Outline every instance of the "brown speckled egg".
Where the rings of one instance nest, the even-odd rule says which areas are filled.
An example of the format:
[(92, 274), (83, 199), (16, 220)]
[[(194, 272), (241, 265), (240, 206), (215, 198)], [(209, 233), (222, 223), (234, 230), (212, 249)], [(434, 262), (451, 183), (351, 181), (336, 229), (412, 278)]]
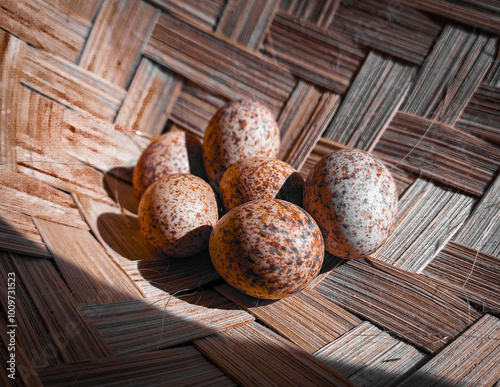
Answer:
[(134, 169), (133, 178), (133, 186), (135, 197), (140, 198), (144, 192), (153, 182), (170, 174), (175, 173), (189, 173), (200, 177), (206, 180), (206, 175), (203, 163), (202, 144), (194, 135), (180, 130), (176, 130), (164, 134), (154, 141), (150, 143), (142, 153)]
[(224, 208), (227, 211), (243, 203), (253, 200), (271, 198), (275, 198), (289, 201), (300, 206), (302, 205), (302, 201), (304, 180), (300, 174), (291, 166), (284, 162), (274, 158), (256, 157), (241, 159), (228, 168), (222, 177), (219, 188)]
[(262, 199), (245, 203), (228, 212), (216, 225), (210, 238), (209, 250), (213, 264), (220, 275), (231, 285), (242, 292), (258, 298), (279, 299), (289, 296), (305, 288), (319, 273), (324, 257), (324, 247), (322, 235), (315, 221), (306, 211), (292, 203), (276, 199)]
[(267, 108), (258, 102), (249, 100), (239, 100), (228, 103), (216, 112), (209, 123), (204, 135), (203, 148), (203, 155), (206, 172), (210, 183), (217, 191), (223, 174), (227, 168), (238, 160), (249, 157), (276, 157), (280, 142), (280, 132), (273, 116)]
[(342, 258), (352, 259), (365, 257), (380, 247), (389, 235), (397, 214), (397, 195), (396, 186), (389, 170), (374, 156), (361, 150), (347, 149), (333, 152), (322, 158), (311, 170), (306, 180), (304, 188), (304, 207), (317, 222), (322, 232), (325, 243), (325, 249), (332, 254)]
[(199, 177), (189, 174), (171, 174), (166, 177), (155, 182), (146, 190), (140, 202), (138, 212), (138, 221), (141, 232), (152, 246), (159, 248), (172, 257), (183, 257), (192, 255), (208, 247), (210, 235), (218, 219), (218, 208), (214, 191), (208, 183)]

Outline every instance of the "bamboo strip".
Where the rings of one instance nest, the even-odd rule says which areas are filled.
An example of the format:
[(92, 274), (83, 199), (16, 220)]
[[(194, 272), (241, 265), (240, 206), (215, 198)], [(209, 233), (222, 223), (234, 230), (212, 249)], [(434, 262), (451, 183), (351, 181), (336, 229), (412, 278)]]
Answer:
[(162, 10), (173, 14), (177, 17), (185, 20), (189, 23), (200, 27), (207, 30), (214, 31), (216, 28), (222, 13), (226, 5), (226, 0), (185, 0), (181, 1), (171, 0), (146, 0), (155, 6), (162, 9)]
[(455, 242), (450, 242), (446, 246), (435, 258), (428, 266), (423, 273), (464, 299), (469, 302), (475, 305), (478, 310), (487, 310), (498, 314), (500, 311), (500, 302), (498, 295), (500, 292), (500, 278), (498, 275), (498, 258), (470, 248), (461, 245)]
[(182, 85), (179, 79), (176, 75), (163, 70), (157, 65), (145, 57), (141, 62), (134, 76), (124, 102), (119, 111), (115, 122), (117, 129), (126, 134), (139, 134), (151, 138), (155, 138), (159, 136), (163, 130), (166, 124), (173, 106), (177, 99)]
[(297, 169), (301, 169), (302, 165), (306, 162), (308, 156), (314, 148), (322, 133), (329, 124), (337, 109), (339, 98), (338, 94), (326, 91), (322, 94), (307, 122), (305, 127), (295, 133), (296, 137), (292, 145), (283, 159)]
[(171, 112), (170, 119), (182, 129), (184, 128), (202, 138), (209, 122), (218, 109), (224, 105), (228, 101), (222, 97), (212, 94), (187, 79), (183, 84), (181, 92)]
[(71, 290), (73, 295), (82, 305), (131, 300), (143, 297), (142, 293), (136, 288), (131, 280), (108, 256), (102, 246), (88, 231), (74, 228), (35, 218), (35, 224), (54, 259), (65, 281)]
[(223, 96), (229, 100), (243, 98), (253, 98), (260, 101), (265, 105), (276, 115), (288, 97), (295, 83), (293, 77), (287, 69), (264, 57), (241, 46), (232, 44), (221, 36), (213, 34), (189, 24), (166, 13), (162, 13), (157, 22), (150, 39), (145, 49), (145, 55), (158, 63), (191, 80), (203, 88), (214, 94)]
[(228, 0), (218, 23), (216, 32), (220, 33), (240, 44), (244, 45), (253, 50), (258, 51), (267, 33), (279, 6), (281, 0), (269, 0), (264, 2), (257, 0)]
[(343, 374), (360, 387), (365, 386), (369, 387), (394, 386), (417, 368), (421, 364), (431, 357), (410, 345), (394, 338), (388, 333), (365, 321), (339, 338), (314, 353), (314, 356), (329, 366)]
[(90, 31), (91, 25), (90, 21), (60, 9), (56, 4), (41, 0), (7, 0), (0, 3), (0, 24), (3, 29), (25, 41), (36, 48), (55, 54), (71, 62), (76, 62)]
[(196, 348), (223, 370), (240, 385), (251, 386), (279, 386), (283, 385), (294, 386), (308, 385), (323, 386), (355, 386), (350, 381), (303, 350), (273, 332), (254, 322), (233, 328), (224, 332), (205, 337), (194, 342)]
[(500, 148), (451, 126), (406, 113), (398, 112), (383, 134), (374, 150), (375, 155), (380, 155), (394, 159), (400, 167), (423, 176), (429, 177), (470, 194), (477, 196), (483, 195), (486, 189), (500, 170)]
[(218, 292), (238, 305), (251, 313), (281, 335), (306, 351), (312, 353), (340, 336), (356, 325), (361, 321), (335, 304), (314, 292), (305, 290), (293, 296), (277, 301), (260, 300), (247, 296), (228, 285), (224, 284), (215, 288)]
[(110, 121), (114, 119), (120, 106), (125, 98), (125, 90), (113, 85), (85, 70), (60, 57), (30, 47), (27, 51), (21, 81), (31, 88), (66, 106), (81, 112), (88, 112), (99, 118)]
[(455, 125), (457, 127), (472, 135), (482, 138), (496, 145), (500, 146), (500, 114), (497, 108), (500, 103), (500, 88), (498, 87), (485, 84), (481, 84), (477, 89)]
[[(16, 329), (16, 343), (24, 348), (30, 361), (34, 367), (42, 367), (55, 364), (62, 364), (64, 360), (61, 355), (51, 331), (44, 323), (41, 315), (45, 311), (39, 311), (33, 302), (12, 261), (11, 256), (23, 259), (27, 257), (0, 252), (0, 283), (3, 289), (8, 289), (8, 273), (14, 273), (16, 277), (15, 298), (16, 304), (15, 319), (15, 323), (19, 329)], [(0, 304), (4, 313), (8, 310), (8, 300), (6, 296), (0, 298)]]
[[(253, 321), (252, 315), (242, 310), (232, 310), (228, 300), (221, 300), (216, 307), (205, 307), (190, 303), (171, 295), (166, 295), (137, 300), (86, 306), (83, 309), (94, 325), (116, 355), (122, 355), (163, 349), (187, 342), (243, 324)], [(196, 294), (196, 300), (204, 297), (213, 299), (217, 296), (213, 290)]]
[(405, 5), (398, 1), (386, 0), (367, 0), (351, 2), (341, 2), (329, 28), (344, 33), (352, 38), (355, 45), (361, 48), (369, 48), (419, 66), (423, 63), (434, 45), (436, 36), (440, 33), (443, 27), (443, 22), (439, 19)]
[(425, 276), (409, 273), (377, 260), (350, 260), (335, 269), (314, 288), (315, 291), (346, 309), (407, 341), (427, 353), (434, 354), (450, 342), (472, 323), (481, 316), (466, 303)]
[(138, 66), (143, 49), (150, 35), (152, 28), (156, 22), (159, 12), (156, 8), (142, 1), (128, 0), (106, 0), (103, 4), (93, 24), (92, 29), (81, 55), (79, 65), (85, 69), (121, 88), (127, 88)]
[(20, 83), (20, 72), (24, 58), (26, 48), (26, 44), (12, 35), (0, 30), (0, 78), (2, 81), (2, 86), (0, 89), (0, 164), (9, 166), (12, 170), (16, 169), (15, 139), (16, 133), (15, 121), (16, 117), (13, 106), (18, 97), (18, 90), (21, 88)]
[(261, 50), (263, 54), (282, 63), (299, 77), (317, 85), (322, 86), (336, 93), (341, 94), (345, 93), (354, 75), (358, 70), (365, 55), (363, 51), (356, 47), (348, 36), (332, 30), (325, 31), (324, 29), (297, 17), (286, 14), (282, 11), (278, 11), (272, 25), (267, 39)]
[(486, 315), (477, 322), (412, 375), (401, 384), (401, 386), (434, 386), (441, 385), (480, 386), (488, 386), (497, 385), (500, 375), (500, 320), (490, 315)]
[(287, 150), (291, 149), (297, 137), (306, 125), (309, 118), (312, 114), (321, 96), (321, 91), (311, 83), (299, 80), (296, 85), (286, 104), (280, 113), (277, 122), (280, 128), (281, 140), (278, 158), (284, 161)]
[(136, 217), (122, 214), (117, 207), (94, 201), (89, 198), (78, 196), (76, 202), (91, 229), (96, 237), (106, 249), (108, 253), (135, 283), (145, 296), (161, 295), (167, 292), (172, 294), (179, 291), (193, 289), (220, 278), (212, 264), (207, 250), (192, 257), (180, 259), (170, 259), (150, 246), (140, 232)]
[(39, 377), (22, 346), (17, 341), (14, 347), (16, 350), (7, 352), (7, 348), (11, 345), (10, 337), (8, 334), (12, 327), (9, 327), (6, 321), (2, 315), (0, 318), (0, 326), (1, 330), (0, 335), (0, 340), (3, 344), (0, 348), (0, 356), (3, 359), (10, 359), (10, 353), (14, 354), (15, 365), (14, 380), (10, 378), (7, 373), (7, 369), (11, 364), (8, 363), (1, 368), (0, 375), (0, 381), (4, 386), (15, 385), (21, 385), (37, 387), (42, 387), (43, 385)]
[(192, 345), (165, 350), (107, 359), (101, 359), (89, 362), (76, 362), (59, 366), (47, 367), (40, 371), (40, 378), (45, 386), (117, 386), (125, 384), (127, 386), (179, 385), (188, 386), (235, 386), (234, 382), (210, 362), (197, 350)]
[(473, 198), (458, 192), (444, 189), (428, 180), (420, 178), (405, 192), (399, 203), (399, 208), (395, 226), (392, 233), (384, 243), (371, 257), (391, 264), (397, 268), (418, 273), (422, 272), (425, 268), (454, 235), (466, 220), (476, 202)]
[(352, 147), (368, 151), (373, 149), (380, 136), (392, 119), (407, 93), (416, 73), (416, 67), (396, 62), (392, 59), (381, 55), (371, 50), (356, 76), (332, 121), (331, 121), (323, 134), (323, 136)]
[(35, 226), (31, 217), (4, 206), (0, 204), (0, 250), (15, 252), (43, 258), (52, 258), (52, 257)]
[(29, 88), (24, 85), (20, 85), (14, 90), (16, 94), (11, 106), (13, 114), (11, 126), (15, 139), (14, 149), (16, 145), (28, 148), (38, 148), (47, 149), (52, 148), (59, 152), (59, 133), (65, 110), (64, 106)]
[(498, 39), (483, 32), (470, 31), (460, 26), (448, 24), (444, 29), (432, 51), (419, 71), (414, 87), (401, 107), (402, 111), (453, 125), (466, 105), (495, 58)]
[(87, 225), (82, 219), (72, 200), (67, 194), (45, 184), (34, 178), (18, 173), (12, 172), (5, 167), (0, 166), (0, 202), (4, 206), (23, 214), (30, 215), (45, 219), (80, 228), (86, 229)]
[[(110, 356), (111, 352), (94, 327), (87, 319), (51, 262), (47, 260), (34, 259), (23, 256), (13, 255), (11, 261), (12, 269), (16, 274), (16, 289), (23, 288), (29, 297), (28, 304), (32, 304), (38, 313), (40, 318), (31, 324), (32, 328), (28, 329), (29, 325), (19, 325), (20, 330), (26, 329), (26, 334), (34, 334), (37, 338), (40, 330), (48, 333), (50, 341), (43, 350), (42, 355), (37, 352), (41, 349), (36, 347), (33, 356), (47, 356), (49, 358), (41, 357), (37, 362), (30, 356), (33, 365), (42, 367), (48, 365), (53, 358), (61, 357), (64, 362), (96, 359)], [(22, 303), (16, 302), (16, 311), (23, 307)], [(6, 274), (3, 278), (7, 278)]]
[(65, 12), (79, 17), (91, 24), (100, 9), (102, 5), (103, 0), (43, 0), (56, 6)]
[(496, 34), (500, 34), (500, 8), (497, 2), (485, 0), (462, 0), (458, 2), (451, 0), (400, 0), (401, 2), (418, 9), (469, 25), (475, 28), (491, 32)]
[(454, 241), (471, 248), (479, 250), (484, 253), (492, 255), (500, 256), (500, 213), (499, 209), (500, 203), (500, 175), (498, 175), (479, 202), (470, 216), (454, 238)]
[(149, 144), (150, 140), (136, 136), (132, 137), (123, 134), (116, 130), (114, 126), (86, 114), (79, 114), (65, 109), (64, 117), (59, 134), (59, 139), (62, 147), (65, 152), (81, 161), (94, 167), (102, 171), (109, 171), (115, 167), (134, 166), (141, 154), (144, 148)]
[(340, 2), (339, 0), (322, 0), (318, 1), (312, 0), (301, 0), (297, 1), (285, 0), (280, 3), (280, 9), (288, 13), (288, 14), (296, 16), (315, 24), (320, 27), (327, 28), (331, 24), (338, 9)]
[(62, 152), (58, 152), (47, 147), (39, 146), (39, 142), (33, 142), (32, 139), (22, 134), (17, 134), (17, 143), (18, 171), (24, 174), (42, 181), (51, 186), (67, 192), (79, 193), (102, 201), (112, 203), (112, 201), (102, 184), (103, 174), (99, 171)]

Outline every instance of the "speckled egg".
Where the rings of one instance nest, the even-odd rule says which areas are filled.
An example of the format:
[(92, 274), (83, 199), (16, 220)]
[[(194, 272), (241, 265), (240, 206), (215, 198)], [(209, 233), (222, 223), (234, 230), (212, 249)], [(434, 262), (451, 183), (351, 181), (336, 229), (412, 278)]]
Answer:
[(293, 167), (286, 163), (277, 159), (260, 157), (252, 157), (239, 160), (228, 168), (222, 177), (219, 187), (224, 208), (227, 211), (243, 203), (253, 200), (271, 198), (275, 198), (289, 201), (300, 206), (302, 205), (303, 188), (304, 182), (303, 178)]
[(276, 199), (262, 199), (245, 203), (233, 209), (223, 216), (216, 225), (210, 238), (209, 250), (213, 264), (219, 274), (231, 285), (245, 294), (259, 298), (272, 299), (280, 299), (291, 295), (305, 288), (319, 273), (324, 257), (324, 245), (320, 229), (314, 220), (306, 211), (292, 203)]
[(280, 143), (280, 132), (278, 126), (269, 110), (258, 102), (250, 100), (238, 100), (227, 104), (217, 111), (209, 123), (204, 135), (203, 148), (203, 155), (206, 172), (210, 183), (217, 191), (223, 174), (229, 166), (241, 159), (249, 157), (276, 157)]
[(397, 195), (396, 186), (389, 170), (374, 156), (361, 150), (347, 149), (333, 152), (322, 158), (311, 170), (306, 180), (304, 188), (304, 207), (317, 222), (322, 232), (325, 243), (325, 249), (332, 254), (342, 258), (352, 259), (365, 257), (380, 247), (389, 235), (397, 214)]
[(206, 180), (206, 174), (204, 168), (201, 142), (192, 134), (179, 130), (175, 130), (164, 134), (154, 141), (150, 143), (142, 153), (134, 169), (133, 178), (133, 190), (137, 198), (140, 198), (145, 191), (153, 182), (170, 174), (175, 173), (189, 173), (200, 177)]
[(208, 247), (209, 239), (213, 228), (218, 220), (218, 208), (214, 191), (208, 183), (199, 177), (189, 174), (170, 174), (164, 178), (156, 181), (145, 192), (139, 204), (138, 215), (138, 221), (141, 232), (152, 246), (159, 248), (172, 257), (183, 257), (192, 255)]

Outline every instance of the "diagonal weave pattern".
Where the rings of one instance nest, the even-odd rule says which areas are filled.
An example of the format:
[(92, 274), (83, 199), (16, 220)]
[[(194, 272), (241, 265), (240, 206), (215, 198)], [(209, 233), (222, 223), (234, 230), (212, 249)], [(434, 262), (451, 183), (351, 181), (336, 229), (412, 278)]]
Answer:
[[(0, 348), (4, 366), (11, 353), (10, 326), (15, 325), (15, 380), (5, 366), (0, 367), (0, 384), (21, 386), (180, 385), (494, 386), (500, 383), (500, 70), (499, 51), (500, 5), (488, 0), (52, 0), (2, 0), (0, 8)], [(374, 153), (389, 167), (396, 181), (401, 204), (394, 232), (384, 245), (367, 259), (347, 262), (328, 255), (321, 273), (312, 286), (295, 296), (274, 302), (247, 297), (221, 281), (206, 251), (184, 260), (170, 260), (148, 245), (137, 229), (137, 199), (132, 195), (131, 172), (144, 147), (167, 130), (185, 130), (201, 138), (211, 117), (226, 101), (252, 97), (268, 107), (281, 127), (280, 157), (305, 176), (320, 158), (334, 150), (353, 147)]]

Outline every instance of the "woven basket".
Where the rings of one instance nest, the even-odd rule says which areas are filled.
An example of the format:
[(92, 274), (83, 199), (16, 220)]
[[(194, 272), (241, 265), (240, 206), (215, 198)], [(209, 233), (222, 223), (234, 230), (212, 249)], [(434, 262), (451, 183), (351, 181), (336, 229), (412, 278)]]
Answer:
[[(486, 0), (266, 0), (1, 0), (0, 5), (0, 249), (2, 385), (30, 386), (177, 385), (477, 386), (500, 385), (500, 63), (497, 59), (500, 30), (500, 4)], [(138, 230), (137, 203), (132, 191), (131, 172), (143, 149), (167, 130), (185, 130), (201, 138), (211, 117), (227, 101), (251, 97), (268, 107), (278, 121), (282, 138), (279, 157), (305, 176), (320, 158), (336, 149), (357, 148), (373, 153), (387, 165), (398, 183), (399, 211), (394, 231), (383, 246), (367, 259), (343, 261), (328, 254), (320, 275), (308, 289), (277, 302), (244, 296), (223, 281), (213, 267), (207, 252), (182, 260), (169, 259), (149, 246)]]

